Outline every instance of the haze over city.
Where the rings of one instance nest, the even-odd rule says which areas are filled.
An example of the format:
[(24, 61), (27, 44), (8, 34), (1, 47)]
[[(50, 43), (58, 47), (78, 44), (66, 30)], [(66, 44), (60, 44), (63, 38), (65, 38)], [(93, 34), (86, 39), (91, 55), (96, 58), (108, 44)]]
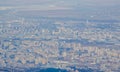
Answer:
[(55, 72), (120, 72), (120, 1), (118, 0), (0, 0), (0, 72)]

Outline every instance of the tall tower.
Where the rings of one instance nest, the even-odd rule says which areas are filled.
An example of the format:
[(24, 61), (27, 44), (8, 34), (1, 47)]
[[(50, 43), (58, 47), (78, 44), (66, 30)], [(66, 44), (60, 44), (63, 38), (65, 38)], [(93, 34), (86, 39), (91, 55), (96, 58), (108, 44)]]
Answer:
[(90, 24), (88, 18), (86, 21), (86, 24)]

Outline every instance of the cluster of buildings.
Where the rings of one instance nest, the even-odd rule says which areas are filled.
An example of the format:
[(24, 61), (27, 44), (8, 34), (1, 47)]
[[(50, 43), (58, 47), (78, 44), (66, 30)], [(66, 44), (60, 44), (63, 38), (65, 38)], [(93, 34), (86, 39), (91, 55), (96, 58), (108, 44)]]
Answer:
[[(114, 31), (109, 31), (109, 28), (106, 28), (102, 29), (96, 26), (97, 24), (98, 26), (97, 22), (75, 21), (71, 20), (67, 21), (61, 20), (56, 21), (52, 20), (48, 21), (42, 20), (44, 21), (39, 20), (39, 19), (35, 21), (28, 21), (24, 19), (19, 19), (22, 21), (17, 20), (11, 21), (9, 21), (5, 23), (0, 22), (0, 67), (50, 67), (65, 68), (70, 69), (71, 66), (78, 68), (86, 67), (94, 69), (100, 69), (101, 71), (110, 72), (116, 72), (120, 71), (120, 48), (119, 50), (120, 44), (120, 35), (118, 29)], [(116, 26), (120, 26), (120, 23), (115, 23)]]

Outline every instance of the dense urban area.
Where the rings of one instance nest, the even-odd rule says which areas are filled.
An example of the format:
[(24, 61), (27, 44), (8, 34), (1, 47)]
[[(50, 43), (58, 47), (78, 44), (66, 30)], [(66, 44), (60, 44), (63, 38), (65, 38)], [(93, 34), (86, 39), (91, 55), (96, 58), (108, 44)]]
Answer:
[(118, 0), (28, 0), (0, 0), (0, 72), (120, 72), (120, 1)]
[(101, 71), (110, 72), (119, 72), (120, 70), (120, 48), (119, 50), (120, 44), (120, 23), (119, 21), (111, 20), (103, 20), (105, 21), (99, 20), (92, 20), (80, 19), (70, 18), (40, 17), (30, 17), (24, 16), (26, 17), (20, 17), (16, 15), (12, 18), (6, 17), (7, 18), (0, 17), (0, 66), (9, 68), (11, 67), (15, 68), (20, 67), (20, 68), (37, 67), (42, 67), (49, 68), (49, 67), (65, 69), (72, 71), (79, 71), (76, 69), (83, 68), (88, 68), (93, 69), (98, 72), (97, 70)]

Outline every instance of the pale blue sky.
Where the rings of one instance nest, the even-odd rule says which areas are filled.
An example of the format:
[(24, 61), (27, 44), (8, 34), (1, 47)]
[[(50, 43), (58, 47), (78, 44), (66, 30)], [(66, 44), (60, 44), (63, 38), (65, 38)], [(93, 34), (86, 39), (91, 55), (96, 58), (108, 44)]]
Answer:
[(24, 5), (29, 4), (55, 4), (62, 5), (60, 4), (65, 5), (72, 5), (70, 6), (74, 5), (72, 6), (79, 5), (91, 5), (104, 6), (102, 5), (106, 6), (115, 5), (119, 5), (120, 4), (120, 0), (0, 0), (0, 5), (22, 5), (26, 4)]
[(0, 0), (0, 7), (6, 6), (12, 8), (10, 7), (15, 7), (25, 9), (23, 8), (27, 9), (31, 9), (29, 8), (34, 9), (42, 9), (40, 10), (44, 9), (42, 10), (51, 9), (49, 10), (54, 9), (76, 9), (87, 8), (92, 9), (90, 8), (95, 9), (93, 8), (97, 9), (102, 8), (106, 8), (110, 9), (108, 8), (113, 8), (117, 10), (120, 8), (120, 0)]

